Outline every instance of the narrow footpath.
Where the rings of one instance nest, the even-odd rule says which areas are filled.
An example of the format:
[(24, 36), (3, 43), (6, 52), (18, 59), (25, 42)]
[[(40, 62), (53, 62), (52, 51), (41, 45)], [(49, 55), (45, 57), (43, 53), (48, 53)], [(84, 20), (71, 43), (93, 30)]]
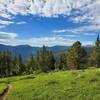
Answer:
[(8, 95), (9, 95), (10, 90), (12, 87), (11, 83), (10, 85), (9, 83), (6, 88), (4, 90), (0, 95), (0, 100), (6, 100)]

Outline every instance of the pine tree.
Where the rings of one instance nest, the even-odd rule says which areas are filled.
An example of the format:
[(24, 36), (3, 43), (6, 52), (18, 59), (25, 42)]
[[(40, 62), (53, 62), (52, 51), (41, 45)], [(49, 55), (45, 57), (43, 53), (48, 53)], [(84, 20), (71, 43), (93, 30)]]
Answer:
[(96, 40), (95, 45), (95, 46), (91, 55), (90, 54), (89, 63), (92, 67), (93, 66), (100, 67), (100, 43), (99, 34)]
[(10, 51), (7, 51), (6, 54), (6, 58), (5, 56), (6, 60), (6, 75), (8, 76), (12, 75), (12, 56)]
[(21, 55), (20, 53), (16, 58), (15, 62), (16, 66), (15, 64), (16, 72), (17, 74), (21, 74), (24, 73), (25, 69)]
[(50, 70), (54, 70), (55, 68), (55, 59), (53, 53), (50, 51), (48, 51), (47, 58), (47, 65), (49, 69)]
[(85, 67), (86, 60), (86, 56), (87, 54), (84, 48), (82, 48), (81, 43), (78, 41), (74, 43), (72, 47), (68, 50), (67, 57), (67, 63), (69, 68), (72, 69), (80, 69)]
[(67, 69), (67, 58), (66, 53), (65, 55), (64, 53), (60, 55), (59, 64), (59, 69), (62, 70), (63, 68), (63, 70)]
[(36, 70), (35, 65), (35, 61), (33, 55), (31, 54), (28, 61), (27, 66), (27, 71), (28, 73), (32, 73)]
[(40, 49), (39, 54), (39, 60), (38, 64), (39, 62), (39, 67), (41, 71), (46, 72), (47, 72), (48, 68), (47, 63), (46, 59), (47, 60), (46, 56), (47, 54), (46, 47), (44, 46)]
[(13, 65), (12, 72), (14, 76), (19, 74), (20, 67), (19, 66), (17, 63), (17, 56), (15, 56), (13, 60)]
[(53, 55), (52, 52), (48, 51), (44, 45), (39, 51), (37, 54), (37, 58), (36, 56), (37, 60), (38, 69), (41, 71), (46, 72), (47, 72), (54, 69), (55, 67), (54, 66), (55, 60)]
[(12, 75), (12, 57), (11, 52), (7, 51), (2, 51), (4, 52), (0, 52), (0, 76), (8, 76)]

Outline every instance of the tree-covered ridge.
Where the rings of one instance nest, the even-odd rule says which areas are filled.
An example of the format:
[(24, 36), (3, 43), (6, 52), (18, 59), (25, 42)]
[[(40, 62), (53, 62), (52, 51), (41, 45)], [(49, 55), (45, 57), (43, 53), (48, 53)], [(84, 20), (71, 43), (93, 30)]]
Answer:
[(91, 54), (89, 56), (88, 54), (84, 48), (83, 48), (81, 43), (80, 41), (76, 41), (66, 52), (67, 53), (60, 54), (60, 56), (59, 58), (55, 58), (54, 54), (44, 46), (38, 51), (36, 56), (33, 56), (33, 54), (31, 54), (27, 62), (25, 63), (23, 63), (23, 59), (21, 55), (21, 54), (17, 56), (13, 57), (11, 52), (10, 51), (6, 51), (0, 52), (0, 75), (1, 77), (8, 76), (18, 75), (27, 74), (31, 74), (35, 72), (48, 72), (56, 70), (77, 69), (84, 69), (92, 66), (99, 67), (100, 67), (100, 40), (98, 35), (96, 42), (95, 41), (95, 46)]

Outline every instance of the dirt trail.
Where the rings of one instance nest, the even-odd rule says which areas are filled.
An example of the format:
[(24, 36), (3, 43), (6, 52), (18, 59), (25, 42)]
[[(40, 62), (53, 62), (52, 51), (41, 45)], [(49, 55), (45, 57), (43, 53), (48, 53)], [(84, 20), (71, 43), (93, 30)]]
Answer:
[(9, 92), (12, 87), (11, 83), (10, 85), (9, 83), (6, 88), (4, 90), (0, 95), (0, 100), (6, 100), (6, 99), (9, 94)]

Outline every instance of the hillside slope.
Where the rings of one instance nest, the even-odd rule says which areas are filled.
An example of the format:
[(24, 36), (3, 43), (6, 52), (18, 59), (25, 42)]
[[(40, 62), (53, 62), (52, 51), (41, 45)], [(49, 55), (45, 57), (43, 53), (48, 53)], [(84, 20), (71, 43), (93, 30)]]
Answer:
[(9, 81), (12, 85), (13, 87), (8, 98), (8, 100), (100, 100), (100, 69), (89, 69), (87, 70), (71, 71), (67, 71), (57, 72), (45, 74), (44, 73), (37, 75), (19, 76), (15, 77), (0, 79), (0, 92), (2, 91), (6, 84), (5, 83)]

